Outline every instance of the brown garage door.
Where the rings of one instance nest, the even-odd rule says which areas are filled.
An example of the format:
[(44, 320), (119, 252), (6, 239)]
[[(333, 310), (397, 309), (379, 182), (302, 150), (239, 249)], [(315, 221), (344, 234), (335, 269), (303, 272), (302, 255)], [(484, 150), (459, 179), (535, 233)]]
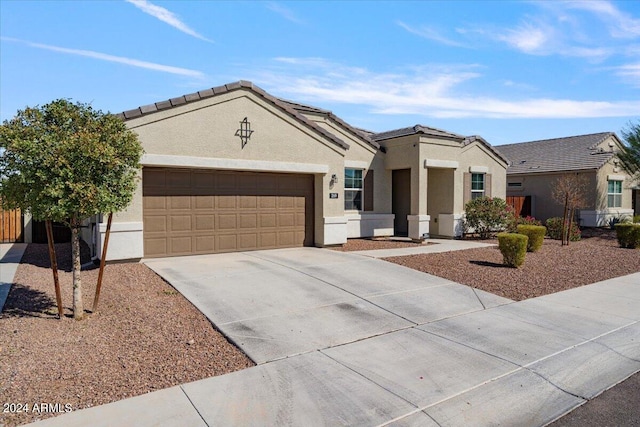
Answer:
[(144, 247), (145, 257), (173, 256), (290, 247), (309, 246), (313, 244), (313, 177), (308, 175), (157, 168), (143, 168)]

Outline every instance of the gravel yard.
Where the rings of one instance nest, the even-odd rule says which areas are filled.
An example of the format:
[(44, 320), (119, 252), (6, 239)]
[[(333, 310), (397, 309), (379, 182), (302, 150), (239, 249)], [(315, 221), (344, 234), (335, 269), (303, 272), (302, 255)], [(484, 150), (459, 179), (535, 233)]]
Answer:
[(517, 269), (502, 266), (502, 256), (497, 246), (436, 254), (426, 254), (386, 258), (385, 260), (487, 291), (510, 299), (519, 300), (527, 299), (640, 271), (640, 250), (624, 249), (619, 247), (614, 232), (599, 230), (587, 230), (586, 237), (577, 242), (571, 242), (569, 246), (562, 247), (560, 241), (546, 239), (541, 249), (535, 253), (527, 253), (524, 265)]
[[(45, 418), (57, 414), (33, 412), (33, 404), (67, 404), (74, 410), (107, 403), (188, 382), (243, 369), (254, 365), (241, 351), (227, 341), (194, 306), (143, 264), (135, 263), (110, 264), (106, 267), (98, 311), (79, 322), (69, 317), (58, 320), (53, 282), (46, 245), (30, 244), (26, 251), (0, 319), (0, 400), (2, 404), (30, 404), (29, 413), (0, 413), (0, 425), (13, 426)], [(60, 273), (65, 315), (71, 315), (71, 281), (69, 244), (59, 244), (57, 248)], [(91, 309), (98, 272), (98, 268), (82, 272), (85, 309)]]

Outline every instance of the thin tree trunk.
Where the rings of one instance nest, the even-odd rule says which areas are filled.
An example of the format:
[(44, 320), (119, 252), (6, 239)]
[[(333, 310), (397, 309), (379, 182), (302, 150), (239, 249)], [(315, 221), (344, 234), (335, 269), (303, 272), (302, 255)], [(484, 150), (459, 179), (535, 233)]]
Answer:
[(54, 286), (56, 295), (56, 299), (58, 310), (59, 318), (62, 319), (64, 315), (63, 310), (60, 285), (58, 274), (57, 260), (56, 256), (54, 240), (52, 228), (52, 224), (51, 220), (46, 220), (45, 225), (47, 237), (51, 266), (53, 274), (54, 282)]
[(564, 246), (565, 244), (566, 226), (568, 210), (568, 199), (569, 195), (567, 193), (565, 196), (564, 213), (563, 212), (562, 232), (562, 241), (561, 245)]
[(109, 240), (113, 214), (109, 213), (106, 230), (105, 238), (102, 251), (101, 256), (100, 268), (98, 278), (92, 311), (94, 314), (97, 310), (101, 288), (104, 269), (105, 267), (108, 245)]
[(80, 254), (79, 230), (80, 226), (78, 219), (74, 217), (71, 222), (72, 238), (72, 250), (73, 272), (73, 312), (75, 320), (82, 320), (84, 316), (84, 311), (82, 297), (82, 290), (80, 272), (81, 269)]
[(571, 232), (573, 223), (574, 210), (572, 207), (569, 211), (569, 224), (567, 232), (567, 247), (569, 244), (571, 236)]

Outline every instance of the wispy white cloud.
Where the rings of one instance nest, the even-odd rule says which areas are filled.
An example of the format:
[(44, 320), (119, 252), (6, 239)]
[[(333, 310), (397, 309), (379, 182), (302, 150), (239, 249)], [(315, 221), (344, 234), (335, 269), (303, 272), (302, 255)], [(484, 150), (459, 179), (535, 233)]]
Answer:
[(412, 26), (401, 21), (398, 21), (395, 23), (410, 33), (426, 39), (432, 40), (445, 45), (457, 47), (464, 47), (464, 44), (446, 37), (439, 33), (436, 29), (432, 27), (422, 26), (418, 28)]
[(147, 14), (175, 28), (184, 33), (207, 42), (212, 43), (212, 40), (208, 39), (197, 32), (181, 21), (177, 15), (163, 7), (155, 5), (146, 0), (124, 0), (127, 2), (132, 4)]
[[(365, 106), (373, 113), (390, 115), (409, 114), (421, 115), (427, 118), (584, 118), (633, 116), (640, 110), (640, 101), (584, 100), (524, 97), (514, 96), (512, 92), (502, 97), (482, 92), (481, 75), (478, 65), (432, 65), (397, 71), (393, 73), (377, 73), (361, 68), (359, 76), (348, 73), (350, 67), (316, 58), (309, 62), (305, 59), (288, 58), (287, 63), (293, 66), (287, 71), (282, 69), (272, 70), (266, 67), (251, 78), (275, 94), (318, 104), (337, 103)], [(465, 84), (472, 81), (476, 82), (474, 91)], [(311, 61), (314, 67), (306, 67)]]
[(271, 1), (266, 3), (266, 7), (270, 10), (280, 15), (285, 19), (297, 24), (303, 24), (304, 22), (290, 9), (281, 4), (282, 3), (276, 2)]
[(628, 64), (617, 67), (615, 69), (616, 74), (621, 77), (632, 85), (636, 87), (640, 88), (640, 62)]
[[(634, 17), (620, 10), (612, 3), (608, 1), (573, 1), (564, 3), (563, 6), (569, 9), (580, 10), (591, 12), (601, 19), (609, 29), (612, 36), (618, 38), (624, 38), (631, 39), (640, 37), (640, 19)], [(628, 3), (633, 5), (633, 2)]]
[(529, 23), (524, 23), (514, 28), (507, 29), (502, 33), (497, 33), (496, 38), (523, 52), (531, 54), (543, 54), (548, 52), (554, 39), (553, 32), (551, 28)]
[(13, 38), (1, 37), (3, 41), (22, 43), (30, 47), (37, 48), (62, 53), (92, 58), (105, 61), (123, 64), (130, 66), (179, 75), (198, 78), (203, 78), (204, 74), (200, 71), (165, 65), (129, 58), (111, 55), (94, 51), (68, 48), (38, 43)]

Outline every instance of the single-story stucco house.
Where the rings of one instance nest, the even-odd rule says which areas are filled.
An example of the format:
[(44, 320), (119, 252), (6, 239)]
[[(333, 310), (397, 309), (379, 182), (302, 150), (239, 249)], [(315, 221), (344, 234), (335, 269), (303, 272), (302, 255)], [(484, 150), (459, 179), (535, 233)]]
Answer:
[(633, 179), (621, 168), (619, 160), (616, 155), (623, 147), (622, 143), (615, 133), (611, 132), (599, 133), (504, 145), (496, 147), (511, 161), (507, 171), (507, 197), (525, 197), (526, 213), (542, 221), (552, 217), (561, 217), (563, 213), (563, 206), (552, 199), (552, 185), (563, 174), (576, 174), (586, 177), (588, 199), (586, 206), (578, 211), (578, 218), (580, 226), (591, 227), (606, 226), (612, 218), (631, 217), (634, 213), (634, 204), (632, 199), (635, 195)]
[[(456, 237), (461, 235), (464, 204), (469, 199), (484, 195), (505, 198), (507, 159), (479, 136), (468, 137), (420, 125), (381, 133), (373, 133), (356, 128), (325, 110), (276, 98), (248, 81), (241, 81), (122, 112), (120, 116), (139, 137), (145, 151), (137, 190), (128, 209), (114, 214), (107, 259), (113, 260), (215, 253), (286, 247), (342, 245), (348, 238), (401, 235), (420, 240), (428, 236)], [(99, 257), (105, 233), (107, 214), (91, 220), (83, 232), (83, 239), (89, 243), (94, 256)]]

